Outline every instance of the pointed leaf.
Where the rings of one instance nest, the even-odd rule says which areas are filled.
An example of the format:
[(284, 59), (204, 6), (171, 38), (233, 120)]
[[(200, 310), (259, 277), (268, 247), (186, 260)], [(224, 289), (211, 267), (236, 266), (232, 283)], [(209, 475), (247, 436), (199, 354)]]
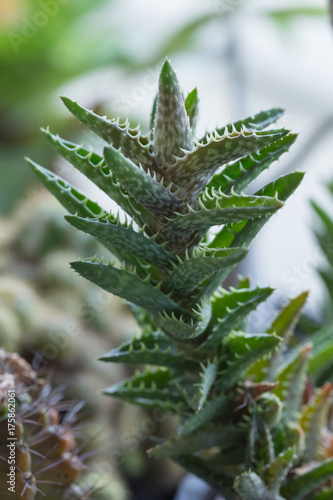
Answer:
[(181, 187), (186, 188), (187, 192), (191, 191), (192, 199), (197, 196), (213, 174), (218, 168), (226, 163), (248, 154), (252, 153), (278, 140), (290, 132), (283, 130), (270, 130), (266, 132), (256, 132), (243, 128), (240, 132), (233, 130), (230, 134), (226, 127), (221, 135), (216, 132), (211, 134), (206, 144), (196, 142), (196, 149), (186, 152), (185, 156), (178, 158), (175, 164), (171, 166), (167, 169), (167, 175), (173, 182)]
[(295, 476), (288, 481), (281, 489), (282, 495), (288, 500), (302, 500), (309, 494), (332, 478), (333, 474), (333, 457), (322, 462), (315, 466), (309, 471), (299, 476)]
[(231, 164), (227, 164), (221, 173), (215, 174), (205, 188), (209, 192), (210, 189), (220, 190), (226, 194), (230, 194), (232, 189), (237, 193), (241, 192), (256, 178), (275, 161), (279, 159), (281, 155), (288, 151), (291, 145), (296, 141), (297, 134), (288, 134), (279, 140), (263, 148), (259, 151), (250, 155), (245, 156), (236, 162)]
[(187, 210), (185, 204), (181, 202), (177, 196), (154, 179), (142, 169), (138, 167), (132, 162), (124, 157), (121, 152), (111, 147), (106, 147), (104, 151), (105, 160), (110, 168), (118, 178), (120, 182), (134, 199), (152, 213), (161, 218), (174, 216), (174, 212), (183, 212)]
[(179, 435), (184, 436), (189, 435), (206, 424), (208, 422), (212, 422), (213, 420), (221, 415), (227, 415), (232, 409), (232, 403), (228, 396), (224, 395), (215, 397), (204, 404), (201, 410), (191, 415), (191, 416), (180, 429)]
[(143, 259), (147, 262), (160, 267), (168, 267), (175, 258), (161, 246), (159, 245), (151, 238), (146, 237), (142, 232), (136, 232), (131, 227), (127, 227), (119, 222), (110, 220), (110, 218), (102, 220), (88, 219), (72, 216), (67, 216), (66, 219), (75, 227), (93, 236), (112, 252), (114, 248), (128, 252), (135, 258)]
[(259, 334), (247, 334), (240, 332), (231, 332), (223, 341), (223, 352), (222, 359), (227, 360), (227, 366), (221, 368), (221, 372), (219, 376), (219, 380), (216, 382), (216, 386), (219, 390), (224, 391), (228, 390), (236, 384), (244, 375), (249, 368), (260, 358), (271, 355), (281, 342), (281, 339), (275, 335)]
[(330, 295), (332, 301), (333, 303), (333, 275), (332, 270), (322, 271), (324, 270), (319, 270), (318, 273), (322, 279)]
[(279, 492), (281, 484), (282, 484), (290, 469), (296, 456), (295, 455), (295, 448), (288, 448), (287, 450), (277, 456), (276, 459), (267, 466), (266, 467), (264, 473), (264, 480), (266, 485), (269, 490), (276, 494)]
[(296, 325), (308, 296), (308, 292), (304, 292), (296, 298), (291, 300), (287, 306), (283, 308), (279, 315), (277, 317), (268, 331), (268, 333), (274, 333), (283, 339), (279, 347), (273, 355), (269, 363), (267, 373), (267, 378), (270, 382), (275, 380), (276, 373), (281, 362), (282, 356), (288, 345), (291, 336)]
[(62, 100), (68, 109), (77, 119), (100, 137), (117, 149), (121, 148), (123, 154), (137, 165), (141, 164), (145, 170), (151, 172), (158, 171), (153, 157), (149, 152), (150, 144), (147, 136), (142, 136), (138, 129), (130, 129), (128, 121), (121, 125), (118, 119), (109, 120), (96, 114), (91, 111), (86, 109), (67, 97), (62, 97)]
[[(244, 221), (242, 224), (246, 224), (247, 219), (261, 218), (266, 215), (276, 212), (283, 204), (275, 198), (270, 197), (266, 197), (232, 195), (233, 196), (223, 196), (216, 199), (207, 201), (208, 208), (203, 204), (198, 211), (191, 210), (188, 214), (180, 214), (166, 225), (161, 232), (161, 236), (171, 242), (177, 242), (179, 246), (183, 246), (194, 231), (206, 231), (211, 227), (215, 225), (227, 224), (231, 222)], [(229, 247), (232, 245), (223, 245), (219, 248)], [(216, 247), (210, 244), (210, 248)]]
[(332, 341), (333, 337), (333, 324), (329, 323), (323, 327), (318, 329), (311, 336), (311, 342), (313, 346), (313, 352), (316, 353), (318, 349), (319, 349), (325, 344), (328, 342)]
[(183, 155), (182, 149), (192, 150), (193, 144), (192, 135), (189, 118), (186, 112), (184, 100), (176, 75), (167, 59), (162, 68), (159, 79), (158, 99), (154, 127), (154, 151), (156, 154), (157, 163), (162, 166), (175, 163), (174, 155)]
[(185, 106), (187, 114), (189, 118), (190, 124), (192, 131), (192, 135), (196, 134), (195, 133), (198, 114), (199, 108), (199, 101), (197, 88), (194, 89), (188, 94), (185, 100)]
[(126, 192), (106, 164), (104, 158), (91, 151), (87, 150), (79, 145), (72, 143), (50, 133), (50, 130), (43, 130), (48, 140), (59, 154), (93, 182), (120, 206), (126, 213), (132, 217), (141, 225), (147, 222), (153, 224), (153, 219), (152, 215), (133, 199)]
[[(268, 214), (260, 219), (252, 221), (248, 220), (233, 224), (229, 224), (220, 231), (209, 245), (211, 248), (237, 246), (248, 246), (260, 230), (273, 214)], [(257, 196), (277, 196), (278, 199), (284, 202), (292, 195), (301, 182), (305, 174), (301, 172), (294, 172), (283, 176), (267, 185), (256, 193)]]
[(159, 333), (145, 332), (141, 337), (124, 343), (101, 357), (100, 360), (108, 362), (116, 362), (127, 363), (144, 364), (169, 367), (184, 370), (194, 370), (198, 367), (198, 363), (193, 360), (186, 358), (183, 353), (179, 352), (164, 334)]
[(296, 415), (300, 408), (305, 388), (305, 385), (309, 360), (312, 350), (312, 345), (309, 343), (303, 346), (298, 352), (296, 351), (294, 356), (287, 358), (278, 371), (276, 379), (279, 383), (274, 392), (284, 403), (284, 408), (283, 412), (286, 423), (295, 419)]
[(197, 256), (194, 254), (189, 258), (180, 263), (168, 276), (164, 283), (166, 289), (171, 290), (175, 293), (183, 296), (188, 295), (193, 291), (205, 280), (210, 276), (221, 269), (241, 261), (246, 255), (246, 249), (240, 248), (231, 248), (227, 249), (217, 249), (213, 252), (208, 250), (202, 255)]
[(284, 113), (284, 109), (280, 108), (271, 108), (271, 109), (260, 112), (250, 117), (245, 118), (227, 125), (229, 131), (231, 132), (234, 128), (239, 131), (244, 127), (255, 130), (262, 130), (278, 120)]
[(333, 387), (331, 383), (326, 383), (322, 388), (317, 390), (316, 393), (307, 405), (302, 408), (299, 423), (304, 431), (306, 440), (304, 453), (302, 457), (304, 461), (309, 462), (315, 459), (320, 441), (321, 433), (327, 422), (327, 417), (332, 390)]
[(200, 381), (197, 385), (199, 390), (200, 397), (198, 406), (197, 410), (200, 411), (208, 399), (211, 390), (215, 382), (218, 372), (218, 362), (208, 362), (208, 365), (202, 365), (202, 370), (200, 373)]
[(330, 235), (333, 235), (333, 221), (329, 214), (324, 210), (316, 203), (312, 201), (312, 206), (314, 209), (321, 222), (322, 230), (316, 233), (316, 237), (318, 242), (326, 257), (331, 266), (333, 266), (333, 258), (331, 240)]
[(327, 233), (332, 234), (333, 230), (333, 220), (325, 210), (319, 206), (316, 202), (312, 201), (311, 204), (317, 215), (320, 219)]
[(153, 139), (154, 129), (154, 125), (156, 114), (157, 109), (157, 105), (158, 95), (156, 94), (155, 98), (154, 98), (152, 110), (151, 114), (150, 123), (151, 139)]
[(271, 294), (273, 290), (269, 288), (258, 288), (253, 290), (239, 290), (233, 289), (228, 292), (222, 289), (214, 294), (212, 298), (213, 317), (216, 322), (213, 329), (206, 340), (200, 347), (200, 351), (212, 354), (221, 346), (222, 339), (233, 330), (240, 328), (247, 317), (259, 304), (267, 299)]
[(272, 434), (268, 425), (263, 421), (259, 419), (258, 440), (256, 446), (255, 454), (256, 458), (255, 463), (259, 462), (264, 464), (272, 462), (275, 458), (274, 442), (273, 441)]
[(180, 312), (181, 308), (171, 299), (160, 291), (158, 287), (153, 287), (150, 283), (149, 278), (143, 281), (134, 273), (129, 272), (125, 269), (117, 269), (111, 265), (107, 265), (97, 262), (86, 260), (88, 261), (79, 261), (71, 263), (72, 268), (82, 276), (91, 281), (105, 290), (148, 310), (158, 313), (163, 311), (174, 312)]
[(333, 363), (333, 341), (328, 341), (318, 346), (313, 350), (313, 354), (310, 360), (308, 370), (308, 374), (316, 381), (328, 370), (332, 367)]
[(138, 372), (132, 377), (127, 379), (104, 390), (104, 394), (123, 399), (129, 402), (141, 405), (146, 407), (157, 408), (174, 413), (181, 413), (187, 409), (186, 403), (173, 382), (175, 375), (170, 369), (147, 369), (143, 372)]
[(238, 289), (231, 287), (228, 291), (222, 288), (215, 292), (211, 298), (213, 310), (213, 316), (216, 321), (223, 324), (223, 329), (237, 329), (242, 324), (249, 313), (255, 310), (255, 309), (260, 303), (264, 301), (272, 294), (273, 290), (270, 287), (264, 288), (246, 289), (242, 288)]
[(235, 426), (227, 425), (215, 425), (211, 424), (203, 429), (186, 436), (178, 436), (150, 450), (150, 455), (157, 458), (191, 454), (203, 450), (207, 450), (218, 445), (222, 450), (239, 445), (242, 439), (245, 441), (246, 435), (246, 430)]
[(82, 217), (94, 217), (106, 216), (107, 214), (98, 204), (92, 201), (66, 181), (52, 172), (40, 166), (28, 158), (27, 161), (34, 172), (44, 185), (58, 200), (68, 211), (74, 214), (77, 214)]
[[(217, 248), (241, 246), (248, 247), (252, 241), (261, 229), (273, 214), (268, 214), (258, 219), (229, 224), (222, 229), (208, 246), (212, 248)], [(257, 195), (272, 196), (277, 195), (278, 199), (284, 202), (290, 197), (301, 182), (305, 173), (298, 172), (294, 172), (278, 179), (269, 184), (256, 193)], [(201, 291), (200, 297), (207, 295), (211, 295), (221, 284), (227, 275), (231, 272), (232, 268), (228, 270), (222, 271), (208, 280), (207, 284)]]
[(197, 306), (197, 310), (192, 310), (193, 312), (192, 316), (195, 316), (189, 321), (185, 321), (181, 318), (177, 319), (173, 313), (171, 316), (166, 313), (157, 317), (156, 320), (159, 325), (165, 332), (165, 333), (178, 342), (188, 344), (197, 344), (198, 341), (205, 332), (211, 320), (211, 306), (209, 302), (205, 302)]

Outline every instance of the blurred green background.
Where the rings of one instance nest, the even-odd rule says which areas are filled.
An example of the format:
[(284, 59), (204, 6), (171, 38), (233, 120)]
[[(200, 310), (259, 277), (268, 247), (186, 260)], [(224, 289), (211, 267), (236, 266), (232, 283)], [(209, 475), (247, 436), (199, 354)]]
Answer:
[[(69, 116), (65, 113), (56, 97), (60, 92), (72, 87), (76, 83), (83, 91), (89, 102), (96, 107), (103, 105), (105, 90), (101, 96), (93, 82), (99, 71), (103, 79), (103, 69), (114, 70), (118, 73), (134, 74), (143, 70), (148, 66), (152, 68), (160, 63), (166, 55), (191, 46), (193, 36), (200, 26), (217, 16), (215, 12), (208, 12), (192, 22), (192, 14), (189, 18), (189, 24), (176, 30), (170, 25), (171, 39), (157, 41), (156, 46), (140, 54), (133, 52), (132, 41), (141, 36), (140, 31), (148, 28), (143, 23), (136, 25), (132, 34), (123, 29), (122, 16), (124, 21), (130, 12), (122, 7), (122, 2), (113, 0), (20, 0), (0, 0), (0, 7), (0, 176), (0, 213), (6, 214), (13, 210), (18, 200), (22, 198), (34, 181), (23, 160), (24, 155), (31, 156), (46, 164), (50, 162), (52, 153), (39, 133), (39, 126), (50, 125), (51, 129), (65, 130), (72, 127)], [(108, 77), (110, 89), (113, 81)]]

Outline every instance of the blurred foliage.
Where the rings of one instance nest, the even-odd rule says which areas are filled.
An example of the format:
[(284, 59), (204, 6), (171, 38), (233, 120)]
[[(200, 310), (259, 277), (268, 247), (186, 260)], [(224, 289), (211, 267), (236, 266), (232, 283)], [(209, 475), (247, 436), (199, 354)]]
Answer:
[(195, 40), (195, 36), (200, 28), (201, 28), (206, 24), (217, 19), (217, 12), (211, 12), (198, 17), (193, 20), (191, 20), (180, 29), (171, 35), (169, 39), (165, 43), (161, 45), (153, 58), (149, 61), (149, 65), (159, 64), (166, 56), (182, 50), (193, 50)]
[[(2, 68), (6, 69), (5, 77), (1, 80), (2, 92), (1, 107), (15, 113), (16, 109), (30, 111), (30, 106), (38, 100), (39, 105), (54, 87), (66, 79), (99, 65), (102, 56), (107, 63), (105, 54), (93, 58), (86, 55), (94, 44), (98, 44), (97, 34), (93, 30), (86, 32), (86, 36), (80, 39), (80, 53), (78, 49), (77, 39), (79, 24), (84, 16), (101, 5), (105, 0), (72, 2), (62, 5), (56, 1), (51, 2), (45, 1), (25, 0), (15, 13), (15, 17), (2, 29), (0, 41), (0, 52)], [(107, 50), (104, 40), (103, 51)], [(37, 108), (37, 115), (43, 110)]]
[(2, 119), (0, 125), (0, 179), (1, 189), (0, 212), (9, 212), (32, 179), (23, 163), (23, 152), (38, 150), (43, 152), (43, 146), (36, 136), (36, 129), (51, 110), (51, 92), (64, 81), (98, 65), (104, 56), (104, 63), (109, 62), (115, 50), (106, 58), (110, 42), (96, 37), (102, 34), (95, 30), (87, 30), (84, 37), (80, 36), (79, 53), (77, 39), (80, 24), (86, 15), (101, 6), (106, 0), (84, 0), (68, 2), (61, 1), (15, 0), (3, 0), (0, 5), (0, 112)]
[(190, 48), (196, 31), (203, 25), (217, 16), (215, 12), (191, 21), (187, 25), (173, 33), (168, 41), (157, 48), (153, 58), (139, 62), (126, 52), (121, 26), (110, 28), (107, 22), (100, 26), (104, 10), (110, 16), (108, 9), (117, 4), (117, 0), (72, 0), (2, 0), (0, 5), (0, 114), (2, 118), (0, 125), (0, 213), (7, 213), (13, 209), (16, 202), (27, 188), (34, 181), (23, 161), (23, 154), (33, 155), (38, 150), (46, 163), (51, 162), (47, 150), (38, 133), (38, 127), (47, 123), (51, 126), (58, 125), (62, 117), (53, 111), (53, 93), (65, 82), (99, 68), (117, 66), (131, 72), (140, 70), (159, 61), (168, 53)]
[[(332, 323), (333, 319), (333, 311), (332, 307), (333, 301), (333, 221), (332, 210), (328, 211), (315, 201), (312, 201), (312, 206), (319, 221), (319, 228), (316, 229), (315, 234), (318, 244), (326, 260), (326, 264), (318, 269), (319, 274), (326, 286), (328, 294), (328, 300), (326, 301), (324, 313), (325, 315), (325, 323)], [(327, 187), (333, 202), (333, 183), (330, 183)]]
[(292, 7), (290, 8), (273, 10), (268, 12), (269, 17), (270, 17), (277, 22), (283, 25), (289, 24), (293, 22), (298, 18), (302, 16), (318, 17), (327, 16), (328, 13), (328, 9), (319, 8), (315, 7), (296, 7), (294, 8)]

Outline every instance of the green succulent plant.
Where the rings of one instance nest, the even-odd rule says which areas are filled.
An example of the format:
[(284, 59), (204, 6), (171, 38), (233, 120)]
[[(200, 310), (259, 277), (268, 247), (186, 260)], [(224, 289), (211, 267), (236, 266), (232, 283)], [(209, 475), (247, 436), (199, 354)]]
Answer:
[(294, 192), (303, 178), (303, 173), (294, 172), (274, 180), (253, 194), (244, 194), (250, 183), (291, 147), (297, 136), (284, 128), (274, 129), (270, 127), (284, 112), (275, 108), (215, 130), (195, 140), (195, 129), (198, 112), (198, 94), (195, 88), (185, 99), (170, 63), (166, 61), (160, 73), (158, 93), (153, 106), (150, 132), (146, 136), (126, 122), (99, 116), (66, 97), (62, 100), (77, 119), (107, 142), (102, 155), (54, 135), (48, 129), (43, 132), (56, 150), (114, 200), (128, 216), (122, 223), (119, 216), (108, 212), (60, 177), (29, 160), (31, 167), (44, 184), (71, 213), (66, 219), (78, 229), (92, 235), (116, 257), (116, 262), (105, 263), (95, 258), (70, 263), (76, 272), (108, 291), (127, 300), (142, 330), (142, 334), (101, 357), (104, 362), (144, 365), (134, 376), (106, 389), (104, 393), (145, 407), (163, 410), (180, 417), (177, 433), (165, 442), (155, 439), (156, 446), (150, 451), (151, 456), (171, 458), (218, 489), (227, 500), (290, 500), (331, 498), (323, 488), (333, 475), (333, 461), (323, 443), (323, 432), (330, 432), (328, 413), (331, 385), (313, 391), (307, 375), (315, 376), (322, 362), (331, 363), (331, 359), (310, 358), (311, 351), (322, 342), (322, 334), (312, 338), (313, 344), (293, 340), (293, 349), (288, 345), (306, 297), (305, 293), (290, 301), (264, 333), (248, 332), (246, 322), (248, 315), (271, 295), (271, 288), (251, 288), (248, 280), (241, 278), (237, 286), (225, 290), (221, 285), (237, 263), (243, 259), (251, 242), (263, 226)]

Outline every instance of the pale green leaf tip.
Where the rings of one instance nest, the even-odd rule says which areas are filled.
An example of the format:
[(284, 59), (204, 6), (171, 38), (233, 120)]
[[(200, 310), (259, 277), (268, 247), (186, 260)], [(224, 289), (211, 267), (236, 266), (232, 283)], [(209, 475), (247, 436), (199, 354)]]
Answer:
[(179, 85), (178, 80), (176, 74), (167, 58), (165, 62), (163, 65), (160, 73), (159, 82), (160, 87), (172, 87), (177, 86)]
[(71, 102), (73, 101), (69, 98), (67, 97), (69, 96), (61, 95), (59, 96), (61, 100), (65, 103), (67, 102)]
[(199, 100), (198, 95), (198, 91), (196, 86), (192, 91), (188, 93), (187, 98), (191, 100), (191, 102), (197, 102)]
[(60, 96), (60, 98), (65, 106), (66, 106), (69, 111), (71, 111), (71, 109), (75, 103), (75, 101), (66, 96)]
[(41, 167), (36, 163), (28, 157), (24, 156), (24, 159), (29, 165), (32, 169), (34, 171), (39, 170)]

